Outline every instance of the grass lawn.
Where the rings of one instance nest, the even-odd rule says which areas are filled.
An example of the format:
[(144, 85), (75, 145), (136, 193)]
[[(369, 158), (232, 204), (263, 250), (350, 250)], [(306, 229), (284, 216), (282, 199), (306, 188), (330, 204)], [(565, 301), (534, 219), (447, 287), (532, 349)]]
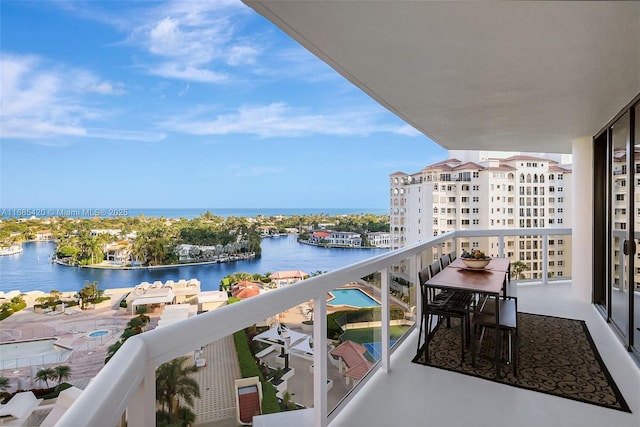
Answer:
[[(372, 327), (370, 328), (350, 329), (344, 332), (344, 333), (341, 337), (342, 341), (350, 340), (359, 343), (381, 342), (380, 336), (381, 328), (379, 327)], [(402, 336), (411, 326), (396, 325), (398, 326), (390, 326), (390, 339), (395, 340)]]

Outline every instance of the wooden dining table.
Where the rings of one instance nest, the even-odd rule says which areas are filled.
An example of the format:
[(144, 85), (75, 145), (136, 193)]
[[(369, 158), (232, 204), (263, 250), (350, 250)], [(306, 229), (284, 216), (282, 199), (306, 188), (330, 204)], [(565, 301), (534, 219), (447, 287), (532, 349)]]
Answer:
[[(486, 267), (479, 269), (470, 269), (458, 258), (427, 281), (424, 286), (438, 289), (465, 292), (478, 296), (489, 296), (494, 297), (495, 305), (496, 338), (495, 353), (496, 378), (500, 378), (500, 366), (501, 344), (499, 324), (500, 320), (499, 299), (501, 293), (506, 297), (507, 287), (507, 281), (510, 277), (510, 258), (492, 258)], [(427, 333), (425, 344), (427, 353), (431, 334)], [(429, 316), (427, 305), (424, 316)]]

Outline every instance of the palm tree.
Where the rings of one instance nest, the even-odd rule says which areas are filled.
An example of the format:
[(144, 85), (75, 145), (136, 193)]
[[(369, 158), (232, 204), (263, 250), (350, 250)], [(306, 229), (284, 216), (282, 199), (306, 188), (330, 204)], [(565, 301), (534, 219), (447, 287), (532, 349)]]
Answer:
[(104, 363), (106, 364), (115, 354), (120, 348), (123, 344), (122, 337), (121, 340), (116, 342), (108, 347), (107, 355), (106, 355)]
[(71, 375), (71, 368), (67, 365), (59, 365), (54, 368), (54, 371), (55, 375), (51, 378), (57, 380), (59, 386), (61, 385), (63, 381), (67, 380)]
[(172, 422), (177, 421), (180, 414), (180, 397), (190, 406), (193, 406), (193, 397), (200, 397), (199, 384), (189, 375), (197, 370), (197, 366), (189, 363), (190, 357), (185, 356), (177, 358), (158, 367), (156, 371), (156, 398), (161, 405), (163, 411), (166, 409)]
[(521, 261), (517, 261), (511, 264), (511, 270), (516, 279), (524, 279), (524, 271), (529, 270), (529, 268), (526, 263), (525, 263)]
[(47, 388), (49, 388), (48, 381), (56, 378), (56, 373), (54, 369), (50, 368), (42, 368), (36, 373), (35, 378), (40, 381), (44, 381), (46, 385)]
[(7, 378), (3, 376), (0, 376), (0, 390), (4, 392), (4, 391), (10, 387), (10, 380)]

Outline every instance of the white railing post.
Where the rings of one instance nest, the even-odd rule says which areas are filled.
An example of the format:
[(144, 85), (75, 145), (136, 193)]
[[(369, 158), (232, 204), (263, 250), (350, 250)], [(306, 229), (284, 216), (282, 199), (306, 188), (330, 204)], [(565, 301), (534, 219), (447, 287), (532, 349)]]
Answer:
[(418, 274), (422, 267), (420, 255), (416, 255), (412, 256), (410, 260), (411, 279), (416, 281), (414, 283), (413, 296), (413, 301), (415, 301), (416, 307), (414, 315), (415, 316), (414, 320), (416, 325), (419, 325), (419, 321), (422, 317), (422, 311), (421, 290), (419, 281)]
[(156, 419), (156, 401), (155, 390), (156, 386), (155, 381), (155, 367), (152, 363), (148, 362), (145, 368), (145, 375), (143, 380), (133, 395), (127, 408), (127, 427), (143, 427), (155, 425)]
[(549, 235), (544, 233), (542, 240), (542, 264), (543, 262), (542, 269), (542, 283), (547, 285), (548, 281), (548, 245)]
[(381, 310), (381, 364), (384, 372), (389, 372), (390, 368), (390, 307), (390, 275), (388, 267), (381, 270), (381, 301), (382, 305)]
[(313, 333), (314, 349), (313, 361), (314, 367), (314, 379), (313, 383), (314, 403), (314, 427), (327, 427), (327, 366), (328, 362), (327, 343), (327, 320), (326, 293), (319, 296), (315, 297), (313, 301), (314, 315)]

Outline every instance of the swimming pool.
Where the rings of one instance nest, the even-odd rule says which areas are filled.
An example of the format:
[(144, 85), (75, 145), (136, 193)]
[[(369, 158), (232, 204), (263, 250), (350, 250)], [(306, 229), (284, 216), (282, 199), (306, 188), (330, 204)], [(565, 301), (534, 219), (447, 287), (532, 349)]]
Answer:
[(0, 344), (0, 369), (13, 369), (30, 366), (64, 362), (70, 357), (73, 349), (56, 344), (57, 338), (47, 338), (4, 343)]
[(362, 290), (355, 288), (349, 288), (347, 289), (336, 289), (330, 292), (331, 298), (327, 303), (328, 305), (335, 306), (348, 306), (358, 308), (364, 308), (380, 306), (379, 302), (373, 299)]
[(87, 334), (87, 337), (90, 338), (98, 338), (109, 334), (109, 331), (105, 330), (97, 330)]
[[(376, 361), (380, 360), (382, 356), (382, 346), (380, 342), (371, 342), (369, 343), (363, 343), (362, 345), (366, 348), (369, 353), (375, 360)], [(393, 347), (397, 341), (398, 340), (390, 340), (390, 347)]]

